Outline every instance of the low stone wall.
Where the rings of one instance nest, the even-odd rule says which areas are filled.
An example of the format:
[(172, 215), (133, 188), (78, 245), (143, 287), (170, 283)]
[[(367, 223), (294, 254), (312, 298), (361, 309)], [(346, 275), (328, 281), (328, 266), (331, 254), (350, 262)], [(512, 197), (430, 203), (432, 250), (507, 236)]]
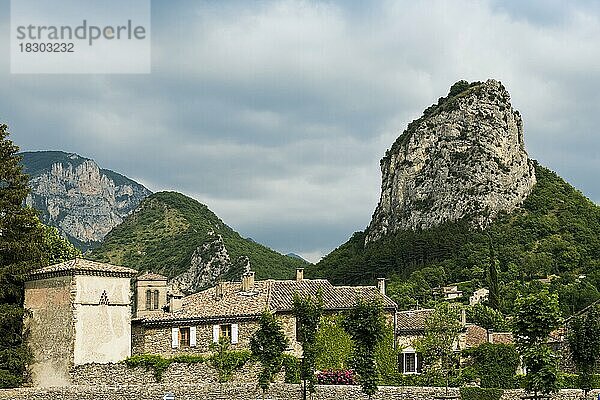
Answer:
[[(209, 363), (203, 363), (172, 363), (163, 373), (160, 382), (156, 379), (152, 369), (148, 370), (143, 367), (132, 368), (122, 363), (114, 364), (87, 364), (73, 367), (71, 371), (71, 381), (74, 386), (104, 386), (127, 385), (145, 385), (163, 383), (178, 385), (218, 383), (217, 371)], [(231, 381), (233, 383), (253, 383), (258, 381), (258, 374), (261, 366), (257, 363), (248, 362), (241, 369), (234, 371)], [(283, 375), (279, 374), (279, 381), (283, 383)]]
[[(0, 400), (88, 400), (109, 399), (132, 400), (161, 400), (166, 393), (174, 393), (176, 400), (195, 400), (199, 399), (212, 400), (256, 400), (262, 398), (262, 393), (255, 384), (245, 383), (229, 383), (225, 384), (184, 385), (166, 384), (100, 386), (72, 386), (60, 388), (28, 388), (0, 390)], [(399, 387), (380, 387), (379, 391), (371, 398), (375, 400), (432, 400), (434, 396), (443, 394), (445, 388)], [(317, 391), (311, 400), (330, 400), (347, 399), (368, 400), (367, 396), (363, 395), (358, 386), (331, 386), (317, 385)], [(273, 384), (264, 399), (281, 400), (302, 399), (302, 393), (299, 385), (279, 384)], [(570, 400), (581, 399), (581, 390), (564, 390), (551, 398), (555, 400)], [(519, 390), (509, 390), (503, 395), (502, 400), (519, 400), (523, 393)], [(459, 390), (452, 388), (449, 394), (458, 395)], [(595, 398), (599, 391), (595, 390), (592, 394)]]

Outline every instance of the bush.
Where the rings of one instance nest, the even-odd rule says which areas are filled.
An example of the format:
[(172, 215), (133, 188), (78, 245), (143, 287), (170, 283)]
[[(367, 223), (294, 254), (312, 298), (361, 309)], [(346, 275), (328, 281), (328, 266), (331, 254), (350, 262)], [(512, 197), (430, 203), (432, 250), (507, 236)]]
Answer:
[(502, 389), (489, 388), (469, 387), (461, 387), (460, 392), (461, 400), (499, 400), (503, 393)]
[(330, 370), (326, 371), (322, 371), (317, 374), (317, 380), (318, 384), (327, 385), (355, 385), (355, 380), (354, 371), (350, 370)]
[(474, 375), (481, 380), (481, 386), (488, 388), (502, 388), (507, 389), (515, 386), (515, 376), (516, 370), (519, 364), (519, 356), (514, 345), (504, 344), (499, 344), (485, 343), (481, 345), (464, 351), (464, 355), (470, 356), (470, 362)]
[[(577, 389), (581, 387), (580, 382), (580, 375), (576, 374), (562, 374), (559, 380), (559, 384), (560, 388), (565, 389)], [(593, 374), (591, 377), (591, 388), (594, 389), (600, 388), (600, 374)]]
[(284, 382), (287, 383), (297, 384), (300, 383), (300, 363), (299, 359), (292, 355), (288, 354), (283, 354), (282, 359), (282, 363), (285, 371), (285, 375)]

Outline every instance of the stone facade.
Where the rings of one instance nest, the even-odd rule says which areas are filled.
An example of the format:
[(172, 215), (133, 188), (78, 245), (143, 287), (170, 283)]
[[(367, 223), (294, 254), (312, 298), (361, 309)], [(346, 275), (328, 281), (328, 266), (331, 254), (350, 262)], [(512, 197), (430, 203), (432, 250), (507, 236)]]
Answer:
[[(152, 400), (161, 399), (167, 393), (174, 393), (176, 400), (194, 400), (198, 399), (213, 400), (254, 400), (262, 398), (262, 391), (253, 383), (207, 384), (169, 384), (90, 386), (74, 386), (44, 389), (36, 388), (27, 388), (0, 390), (0, 400), (93, 400), (100, 399), (141, 400)], [(434, 397), (444, 394), (445, 388), (397, 387), (380, 387), (378, 392), (371, 398), (375, 400), (430, 400)], [(365, 400), (369, 398), (361, 393), (359, 386), (330, 386), (318, 385), (312, 400), (329, 400), (350, 399)], [(272, 384), (265, 398), (275, 400), (302, 399), (301, 385), (282, 384)], [(552, 396), (552, 400), (581, 400), (581, 390), (563, 390)], [(520, 390), (509, 390), (504, 392), (500, 400), (519, 400), (525, 393)], [(459, 390), (451, 387), (450, 394), (458, 396)], [(600, 391), (595, 390), (590, 393), (591, 398), (596, 398)]]
[[(73, 359), (72, 350), (75, 338), (72, 307), (72, 280), (70, 276), (60, 276), (41, 280), (27, 281), (25, 285), (25, 298), (24, 307), (31, 311), (31, 315), (25, 322), (29, 345), (35, 357), (35, 361), (31, 367), (32, 376), (38, 381), (43, 381), (49, 386), (62, 386), (68, 384), (68, 371)], [(53, 321), (49, 325), (47, 321)]]
[(25, 284), (24, 307), (30, 311), (30, 316), (25, 321), (25, 329), (29, 332), (28, 343), (32, 351), (34, 359), (30, 366), (33, 386), (64, 386), (70, 382), (69, 371), (72, 366), (91, 362), (106, 363), (119, 361), (131, 355), (131, 331), (130, 278), (136, 271), (125, 268), (79, 259), (35, 270), (29, 275)]

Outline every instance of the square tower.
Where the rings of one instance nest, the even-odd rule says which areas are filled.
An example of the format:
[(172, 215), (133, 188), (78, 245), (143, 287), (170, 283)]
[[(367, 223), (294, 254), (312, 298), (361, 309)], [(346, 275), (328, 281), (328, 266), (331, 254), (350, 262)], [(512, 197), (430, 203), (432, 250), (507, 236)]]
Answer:
[(120, 361), (131, 355), (131, 310), (130, 279), (138, 272), (132, 269), (77, 258), (69, 261), (35, 270), (28, 275), (25, 285), (25, 297), (24, 306), (31, 313), (26, 319), (25, 327), (27, 334), (27, 340), (34, 357), (31, 367), (32, 378), (34, 386), (51, 386), (68, 385), (70, 381), (70, 369), (75, 365), (90, 363), (108, 363)]

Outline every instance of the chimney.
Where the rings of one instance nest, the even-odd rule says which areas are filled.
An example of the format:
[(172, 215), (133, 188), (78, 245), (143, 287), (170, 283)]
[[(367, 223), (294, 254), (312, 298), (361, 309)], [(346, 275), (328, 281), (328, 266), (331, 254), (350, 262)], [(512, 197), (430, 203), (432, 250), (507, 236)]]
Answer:
[(215, 300), (217, 300), (217, 301), (222, 299), (224, 295), (223, 291), (223, 282), (220, 281), (216, 283), (215, 290)]
[(296, 271), (296, 281), (298, 282), (303, 280), (304, 268), (297, 268)]
[(493, 329), (488, 329), (487, 332), (487, 342), (489, 343), (493, 343)]
[(180, 310), (182, 306), (182, 296), (178, 295), (172, 295), (170, 299), (169, 310), (172, 314), (173, 313)]
[(466, 310), (463, 306), (460, 311), (461, 324), (464, 328), (465, 327), (467, 322), (466, 321)]
[(377, 287), (382, 295), (386, 296), (386, 289), (385, 278), (378, 278)]
[(255, 272), (253, 271), (248, 271), (242, 275), (242, 291), (245, 292), (250, 292), (252, 289), (254, 285), (254, 278)]

